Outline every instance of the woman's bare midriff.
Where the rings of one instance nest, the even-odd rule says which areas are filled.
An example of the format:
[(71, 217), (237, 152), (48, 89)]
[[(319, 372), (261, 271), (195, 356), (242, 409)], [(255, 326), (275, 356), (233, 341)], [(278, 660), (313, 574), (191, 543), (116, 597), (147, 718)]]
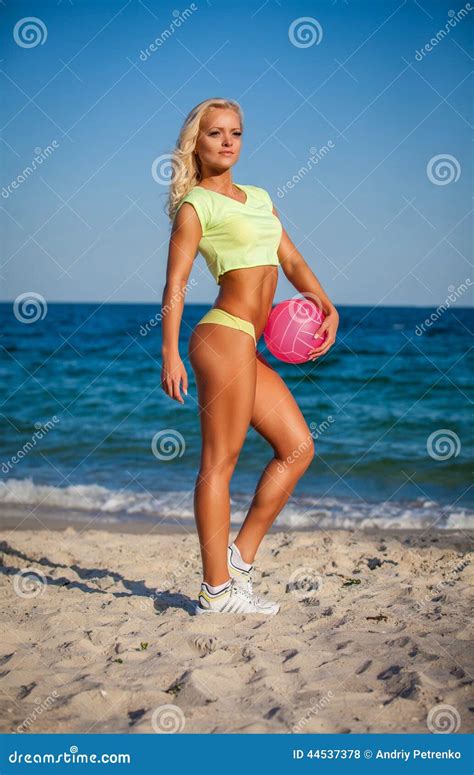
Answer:
[(219, 308), (253, 323), (257, 340), (261, 336), (271, 310), (278, 279), (278, 267), (272, 264), (231, 270), (220, 276), (220, 291), (212, 307)]

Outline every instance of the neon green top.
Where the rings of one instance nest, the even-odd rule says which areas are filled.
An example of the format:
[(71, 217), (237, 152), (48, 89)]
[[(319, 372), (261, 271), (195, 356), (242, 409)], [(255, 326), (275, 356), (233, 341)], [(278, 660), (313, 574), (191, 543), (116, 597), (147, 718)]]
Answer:
[(196, 211), (202, 227), (202, 235), (198, 248), (216, 282), (220, 285), (220, 276), (230, 270), (261, 265), (280, 265), (277, 253), (282, 233), (281, 221), (272, 213), (273, 203), (266, 189), (251, 185), (235, 185), (246, 193), (247, 197), (245, 204), (217, 192), (197, 186), (191, 189), (178, 205), (178, 210), (184, 202), (190, 203)]

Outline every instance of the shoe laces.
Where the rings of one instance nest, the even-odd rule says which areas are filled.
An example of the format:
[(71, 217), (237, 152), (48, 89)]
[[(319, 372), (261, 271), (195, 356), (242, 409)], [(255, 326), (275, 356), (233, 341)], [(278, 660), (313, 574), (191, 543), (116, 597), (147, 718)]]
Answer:
[(252, 602), (255, 602), (252, 593), (250, 592), (246, 589), (236, 583), (235, 579), (232, 579), (232, 583), (233, 587), (236, 591), (236, 593), (243, 597)]
[(264, 597), (259, 596), (253, 589), (253, 566), (249, 571), (245, 571), (246, 577), (246, 586), (245, 590), (251, 599), (258, 605), (265, 605), (267, 602)]
[(253, 588), (253, 566), (248, 572), (247, 580), (247, 584), (246, 588), (248, 592), (257, 604), (262, 604), (266, 603), (265, 598), (263, 598), (256, 593)]
[(252, 575), (253, 567), (247, 572), (247, 588), (251, 595), (253, 594), (253, 579)]

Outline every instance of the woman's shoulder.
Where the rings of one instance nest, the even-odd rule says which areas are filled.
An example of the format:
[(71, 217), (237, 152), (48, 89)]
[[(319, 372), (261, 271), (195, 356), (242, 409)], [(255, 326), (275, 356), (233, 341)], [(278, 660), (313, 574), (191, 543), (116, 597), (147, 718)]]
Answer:
[(209, 193), (205, 189), (198, 186), (194, 186), (185, 193), (181, 198), (176, 209), (180, 209), (182, 205), (187, 203), (193, 206), (198, 212), (198, 214), (206, 213), (207, 216), (212, 208), (212, 201), (209, 197)]
[(198, 186), (193, 186), (186, 194), (182, 196), (177, 206), (176, 213), (179, 211), (184, 204), (188, 204), (193, 207), (199, 219), (204, 237), (206, 232), (209, 228), (213, 219), (213, 204), (212, 200), (209, 196), (209, 192)]
[(180, 201), (180, 203), (187, 201), (192, 202), (197, 200), (206, 198), (206, 190), (203, 188), (198, 186), (194, 186), (184, 195)]

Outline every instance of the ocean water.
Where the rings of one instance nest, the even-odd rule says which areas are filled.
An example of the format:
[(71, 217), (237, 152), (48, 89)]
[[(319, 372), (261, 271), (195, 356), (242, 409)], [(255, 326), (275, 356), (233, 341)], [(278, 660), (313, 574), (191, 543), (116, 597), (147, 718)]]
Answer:
[[(192, 327), (211, 305), (185, 305), (179, 348), (189, 374), (189, 393), (183, 406), (172, 400), (160, 389), (160, 305), (49, 304), (45, 317), (26, 323), (27, 313), (4, 303), (0, 306), (1, 330), (1, 372), (0, 513), (20, 509), (24, 513), (82, 516), (86, 523), (138, 519), (193, 522), (193, 491), (200, 458), (200, 429), (193, 372), (187, 360), (187, 344)], [(316, 456), (275, 523), (282, 528), (335, 527), (412, 527), (465, 528), (474, 525), (474, 496), (471, 483), (473, 451), (471, 424), (473, 309), (452, 307), (443, 313), (432, 309), (340, 307), (339, 341), (322, 360), (297, 366), (276, 361), (260, 339), (259, 348), (280, 373), (301, 407), (315, 439)], [(250, 427), (231, 484), (232, 520), (236, 525), (244, 517), (262, 469), (273, 453), (267, 443)]]

